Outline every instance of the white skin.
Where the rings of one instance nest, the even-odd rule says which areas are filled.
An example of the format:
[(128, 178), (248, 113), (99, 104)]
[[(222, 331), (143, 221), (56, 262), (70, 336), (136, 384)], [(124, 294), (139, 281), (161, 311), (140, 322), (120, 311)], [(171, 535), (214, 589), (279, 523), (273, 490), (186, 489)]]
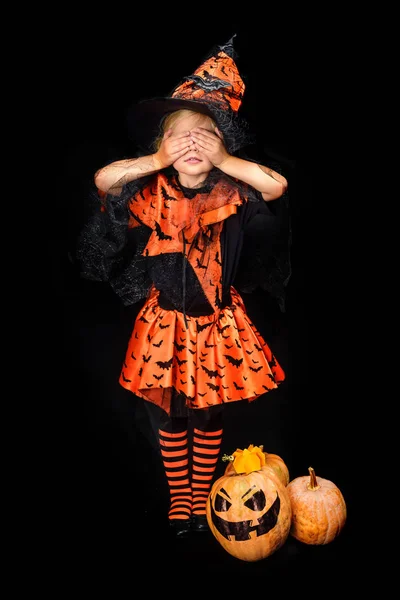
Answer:
[(155, 158), (165, 165), (170, 162), (177, 172), (180, 183), (185, 187), (194, 188), (203, 182), (214, 167), (218, 167), (229, 155), (223, 143), (223, 137), (219, 130), (215, 127), (206, 115), (195, 115), (179, 118), (170, 129), (165, 132), (162, 143)]
[(185, 187), (193, 188), (200, 185), (206, 178), (213, 167), (220, 169), (223, 173), (249, 184), (261, 193), (264, 200), (269, 201), (280, 197), (285, 191), (287, 187), (287, 180), (281, 175), (268, 167), (230, 155), (225, 147), (222, 134), (212, 123), (208, 117), (200, 113), (190, 113), (184, 112), (175, 120), (170, 128), (165, 132), (158, 150), (153, 154), (133, 159), (126, 159), (114, 162), (97, 171), (95, 175), (95, 184), (99, 189), (117, 196), (122, 189), (122, 185), (139, 178), (154, 173), (171, 165), (176, 169), (180, 183)]

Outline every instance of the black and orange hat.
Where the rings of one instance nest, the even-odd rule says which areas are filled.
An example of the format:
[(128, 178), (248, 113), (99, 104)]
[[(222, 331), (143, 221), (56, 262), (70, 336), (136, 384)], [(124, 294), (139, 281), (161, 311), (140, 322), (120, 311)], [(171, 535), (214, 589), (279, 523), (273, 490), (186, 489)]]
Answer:
[(167, 97), (158, 97), (140, 102), (134, 105), (128, 112), (127, 122), (129, 134), (140, 146), (149, 148), (159, 133), (163, 118), (172, 112), (183, 109), (189, 109), (211, 116), (223, 134), (226, 147), (231, 153), (250, 142), (253, 138), (249, 132), (247, 123), (237, 114), (242, 103), (245, 85), (240, 75), (234, 58), (236, 54), (233, 45), (234, 35), (226, 44), (215, 47), (193, 73), (182, 80)]

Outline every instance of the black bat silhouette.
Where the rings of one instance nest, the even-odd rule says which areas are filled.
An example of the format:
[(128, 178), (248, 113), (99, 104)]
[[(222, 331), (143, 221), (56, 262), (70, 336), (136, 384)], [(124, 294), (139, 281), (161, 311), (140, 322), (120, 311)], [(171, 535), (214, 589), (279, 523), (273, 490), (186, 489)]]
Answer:
[(185, 345), (181, 344), (183, 345), (178, 344), (174, 339), (174, 345), (178, 351), (179, 352), (183, 351), (185, 349)]
[(195, 384), (195, 380), (196, 381), (194, 377), (191, 375), (190, 376), (190, 377), (192, 384)]
[(240, 349), (241, 349), (241, 345), (239, 343), (237, 339), (235, 339), (236, 346)]
[(246, 353), (250, 355), (255, 351), (251, 350), (253, 351), (246, 350)]
[(179, 368), (179, 372), (182, 374), (183, 374), (187, 371), (185, 370), (183, 370)]
[(220, 295), (220, 291), (219, 287), (217, 287), (215, 293), (215, 303), (218, 308), (222, 308), (222, 303)]
[(205, 347), (208, 348), (212, 348), (216, 346), (212, 344), (208, 344), (206, 341), (205, 343)]
[(252, 359), (252, 361), (254, 364), (258, 364), (260, 362), (255, 360), (256, 359)]
[(169, 195), (166, 190), (162, 185), (161, 187), (161, 192), (164, 200), (169, 200), (176, 201), (176, 197), (172, 196)]
[(171, 368), (173, 360), (173, 357), (166, 361), (156, 361), (156, 363), (160, 368), (169, 370)]
[(213, 383), (206, 382), (206, 386), (207, 384), (212, 390), (217, 391), (218, 391), (220, 386), (212, 384)]
[(157, 343), (153, 343), (152, 345), (159, 348), (162, 344), (164, 340), (162, 339), (163, 340), (159, 340), (161, 341)]
[(133, 360), (137, 360), (132, 351), (131, 356), (131, 357)]
[(207, 368), (203, 365), (201, 365), (201, 367), (207, 374), (210, 378), (214, 378), (218, 376), (218, 371), (216, 370), (211, 370)]
[(188, 351), (193, 355), (197, 352), (196, 351), (189, 348), (188, 347)]
[(135, 339), (139, 339), (137, 338), (139, 337), (137, 332), (135, 332)]
[(150, 361), (151, 357), (151, 355), (150, 355), (146, 358), (144, 354), (143, 353), (142, 358), (145, 363), (148, 363)]
[(154, 210), (155, 206), (151, 201), (150, 205)]
[(125, 377), (124, 373), (122, 371), (122, 377), (123, 381), (127, 382), (131, 382), (132, 380)]
[(152, 383), (148, 384), (150, 383), (146, 383), (146, 386), (149, 387), (153, 387), (153, 384)]
[(172, 240), (172, 236), (168, 235), (169, 234), (164, 234), (159, 223), (155, 221), (155, 228), (158, 239), (163, 240)]
[(262, 347), (258, 346), (259, 345), (254, 344), (255, 349), (259, 351), (262, 351)]
[(235, 381), (233, 382), (236, 389), (238, 390), (242, 390), (245, 388), (243, 387), (238, 386), (238, 385)]
[(161, 213), (161, 218), (165, 220), (167, 219), (167, 217), (163, 215), (165, 214)]
[(206, 393), (202, 393), (198, 392), (198, 395), (202, 397), (204, 397), (205, 396), (207, 392)]
[(229, 362), (235, 366), (238, 367), (242, 364), (243, 360), (243, 358), (237, 359), (229, 355), (224, 355), (224, 356), (228, 361)]
[(153, 373), (153, 377), (158, 380), (161, 380), (164, 376), (164, 374), (162, 374), (158, 376), (154, 374)]
[(214, 261), (217, 262), (218, 265), (222, 266), (222, 263), (219, 258), (219, 252), (216, 252), (216, 253)]
[(184, 385), (188, 382), (186, 381), (182, 381), (184, 380), (180, 379), (181, 384)]
[(175, 356), (177, 363), (178, 361), (179, 366), (180, 366), (188, 361), (185, 359), (181, 360), (176, 356)]
[(161, 322), (160, 325), (159, 325), (161, 329), (165, 329), (169, 327), (170, 325), (171, 324), (163, 325)]
[(233, 347), (233, 345), (229, 345), (225, 344), (225, 346), (228, 350), (229, 349)]
[(202, 264), (201, 263), (199, 259), (199, 258), (196, 259), (197, 267), (197, 268), (202, 269), (207, 269), (207, 266)]
[(203, 70), (202, 73), (203, 76), (197, 75), (191, 75), (190, 78), (193, 82), (196, 87), (209, 92), (214, 91), (216, 87), (221, 88), (228, 87), (230, 83), (210, 74), (207, 70)]
[(143, 369), (141, 366), (138, 373), (141, 378), (143, 370)]
[(225, 330), (226, 329), (232, 326), (228, 324), (229, 325), (226, 325), (220, 328), (217, 324), (217, 328), (218, 332), (222, 334)]
[(147, 336), (148, 343), (149, 342), (150, 343), (151, 342), (152, 336), (151, 337), (149, 333)]
[(149, 323), (149, 321), (148, 321), (142, 316), (138, 319), (141, 321), (145, 323)]
[(211, 326), (213, 324), (212, 322), (206, 323), (202, 325), (201, 325), (197, 322), (196, 321), (197, 332), (200, 332)]
[(199, 357), (200, 362), (205, 362), (206, 360), (206, 358), (203, 358)]

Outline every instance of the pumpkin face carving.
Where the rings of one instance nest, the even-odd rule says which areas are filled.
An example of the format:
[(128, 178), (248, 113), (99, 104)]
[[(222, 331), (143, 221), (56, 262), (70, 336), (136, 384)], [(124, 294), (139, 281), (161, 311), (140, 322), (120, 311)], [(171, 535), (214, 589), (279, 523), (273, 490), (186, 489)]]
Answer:
[(285, 487), (276, 477), (263, 470), (259, 470), (246, 474), (222, 476), (212, 486), (207, 505), (207, 519), (210, 529), (217, 540), (228, 553), (244, 561), (255, 561), (265, 558), (282, 546), (289, 534), (291, 519), (291, 507), (289, 497)]

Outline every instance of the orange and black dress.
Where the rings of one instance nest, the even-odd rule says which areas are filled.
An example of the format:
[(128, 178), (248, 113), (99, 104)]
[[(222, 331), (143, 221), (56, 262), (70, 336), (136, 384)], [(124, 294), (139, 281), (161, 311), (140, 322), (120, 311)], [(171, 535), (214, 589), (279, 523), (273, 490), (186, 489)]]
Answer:
[(202, 409), (243, 400), (251, 401), (277, 387), (285, 378), (285, 374), (269, 347), (248, 316), (242, 298), (232, 284), (239, 261), (244, 228), (264, 203), (259, 194), (259, 202), (249, 202), (244, 185), (237, 186), (227, 177), (197, 189), (189, 189), (181, 186), (176, 175), (160, 172), (146, 183), (144, 187), (130, 198), (128, 204), (130, 229), (146, 231), (146, 241), (139, 252), (146, 265), (146, 275), (151, 282), (146, 299), (136, 319), (120, 375), (120, 384), (138, 396), (160, 407), (169, 415), (174, 414), (174, 399), (179, 398), (187, 409)]

